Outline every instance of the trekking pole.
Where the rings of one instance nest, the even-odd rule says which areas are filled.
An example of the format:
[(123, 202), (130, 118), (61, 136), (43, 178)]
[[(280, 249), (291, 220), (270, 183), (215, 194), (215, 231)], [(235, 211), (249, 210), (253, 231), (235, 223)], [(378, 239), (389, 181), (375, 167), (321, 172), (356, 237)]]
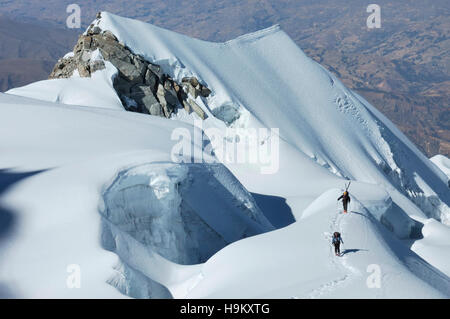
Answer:
[(337, 200), (336, 203), (336, 209), (338, 213), (339, 211), (339, 200)]

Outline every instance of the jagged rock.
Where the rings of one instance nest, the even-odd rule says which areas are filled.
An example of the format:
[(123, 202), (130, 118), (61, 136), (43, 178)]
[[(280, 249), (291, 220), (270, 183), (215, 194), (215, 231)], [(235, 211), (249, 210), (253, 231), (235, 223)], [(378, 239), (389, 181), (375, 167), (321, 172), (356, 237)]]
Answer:
[(96, 15), (96, 19), (101, 19), (101, 12), (98, 12)]
[(203, 97), (207, 97), (211, 94), (211, 90), (199, 83), (198, 79), (195, 77), (186, 77), (182, 79), (182, 84), (185, 89), (185, 91), (191, 95), (192, 97), (197, 98), (199, 95)]
[(120, 75), (115, 79), (114, 85), (114, 89), (120, 94), (124, 94), (126, 95), (130, 93), (131, 93), (131, 88), (133, 85), (133, 83), (131, 83), (125, 79), (121, 78)]
[(158, 81), (158, 79), (156, 75), (149, 69), (147, 69), (145, 75), (145, 84), (152, 88), (152, 92), (156, 92)]
[(78, 68), (77, 69), (80, 76), (81, 77), (90, 77), (90, 69), (89, 65), (85, 64), (78, 64)]
[(160, 66), (150, 63), (148, 65), (148, 69), (154, 74), (161, 80), (163, 77), (164, 76), (162, 70)]
[(166, 96), (166, 92), (164, 89), (163, 85), (159, 84), (158, 85), (157, 94), (156, 94), (160, 104), (161, 104), (163, 110), (166, 117), (169, 118), (171, 114), (171, 112), (169, 109), (168, 103), (167, 102), (165, 98)]
[(200, 95), (204, 97), (208, 97), (211, 93), (211, 90), (204, 86), (202, 86), (200, 91)]
[(148, 63), (147, 63), (141, 58), (137, 56), (133, 56), (129, 58), (131, 58), (132, 62), (136, 68), (139, 73), (145, 75), (147, 68)]
[(145, 113), (158, 116), (162, 116), (162, 110), (160, 104), (154, 95), (150, 87), (143, 85), (136, 85), (131, 88), (131, 92), (129, 96), (131, 99), (135, 100)]
[(92, 42), (92, 38), (91, 36), (87, 36), (83, 38), (81, 43), (80, 50), (90, 50), (91, 48)]
[(183, 84), (182, 84), (187, 94), (188, 92), (192, 97), (197, 98), (199, 92), (192, 86), (190, 82), (183, 82)]
[[(126, 60), (127, 62), (131, 62), (130, 58), (133, 54), (123, 46), (119, 44), (117, 40), (113, 34), (107, 31), (101, 35), (93, 36), (94, 46), (99, 48), (102, 54), (105, 59), (109, 59), (111, 57), (115, 57), (119, 59)], [(111, 34), (112, 36), (108, 35)]]
[(90, 67), (91, 52), (86, 50), (83, 50), (78, 56), (76, 60), (78, 72), (81, 77), (90, 77), (91, 72)]
[(149, 95), (153, 95), (152, 91), (151, 91), (150, 87), (146, 86), (142, 84), (137, 84), (139, 85), (133, 85), (135, 86), (131, 87), (131, 92), (129, 92), (133, 95), (134, 94)]
[(73, 72), (77, 67), (77, 65), (73, 57), (68, 57), (70, 58), (65, 58), (58, 60), (58, 61), (51, 73), (49, 77), (49, 79), (63, 78), (67, 78), (71, 76)]
[(174, 85), (174, 89), (177, 94), (178, 99), (181, 105), (182, 103), (183, 105), (183, 101), (187, 101), (188, 97), (188, 96), (181, 86), (179, 86), (176, 82), (177, 87), (178, 85), (178, 90), (177, 92)]
[[(111, 62), (118, 70), (119, 75), (114, 78), (113, 85), (126, 110), (161, 116), (169, 117), (182, 105), (188, 113), (195, 111), (202, 119), (206, 118), (206, 114), (196, 102), (188, 97), (196, 98), (200, 95), (206, 98), (211, 92), (207, 87), (200, 84), (196, 77), (183, 78), (182, 83), (178, 83), (163, 72), (162, 68), (158, 65), (146, 60), (143, 56), (135, 54), (127, 47), (118, 41), (117, 37), (110, 31), (106, 30), (102, 32), (101, 28), (92, 24), (85, 35), (81, 35), (73, 50), (74, 56), (58, 60), (49, 78), (67, 78), (73, 75), (74, 70), (78, 70), (80, 77), (90, 77), (92, 73), (105, 68), (105, 61)], [(98, 49), (104, 60), (92, 59), (92, 52)], [(98, 19), (102, 16), (99, 12)]]
[(100, 34), (102, 30), (101, 29), (100, 27), (96, 26), (92, 29), (92, 33), (95, 34), (93, 35)]
[(199, 84), (198, 79), (195, 77), (191, 77), (189, 81), (190, 84), (195, 88), (197, 88)]
[(117, 43), (110, 39), (106, 38), (98, 38), (100, 39), (96, 39), (97, 44), (104, 58), (109, 60), (114, 57), (115, 58), (122, 60), (128, 63), (131, 63), (130, 52), (129, 52), (123, 47), (119, 45), (117, 45)]
[(75, 46), (73, 51), (75, 56), (77, 56), (82, 52), (85, 50), (91, 50), (92, 38), (91, 36), (80, 36), (76, 45)]
[(158, 85), (157, 94), (156, 94), (159, 101), (164, 111), (166, 117), (169, 118), (170, 116), (176, 108), (179, 103), (178, 98), (173, 88), (172, 87), (169, 91), (165, 88), (169, 88), (169, 83), (168, 85), (166, 80), (164, 87), (161, 83), (159, 84)]
[(173, 89), (173, 87), (170, 79), (166, 79), (168, 80), (164, 81), (164, 89), (168, 91), (174, 90)]
[(91, 23), (91, 25), (87, 31), (87, 34), (90, 35), (97, 35), (101, 33), (102, 31), (100, 27), (96, 26), (93, 26)]
[(117, 38), (111, 31), (107, 30), (105, 31), (104, 31), (102, 35), (104, 36), (102, 37), (104, 37), (111, 40), (115, 41), (119, 40)]
[(171, 81), (167, 80), (166, 80), (164, 84), (165, 94), (165, 98), (168, 103), (175, 107), (176, 106), (177, 106), (179, 102), (177, 94), (171, 83)]
[(105, 69), (105, 65), (104, 61), (100, 60), (95, 60), (97, 61), (91, 61), (90, 66), (89, 64), (90, 69), (90, 73), (93, 73), (99, 70)]
[(203, 120), (205, 120), (207, 118), (206, 114), (200, 106), (193, 100), (189, 98), (188, 101), (189, 104), (192, 108), (195, 113)]
[(143, 100), (143, 102), (150, 115), (159, 116), (164, 116), (161, 105), (160, 104), (153, 95), (148, 95), (150, 96), (146, 96)]
[(91, 57), (91, 52), (87, 50), (83, 50), (82, 54), (79, 57), (79, 62), (84, 63), (89, 62)]
[(175, 82), (172, 83), (173, 87), (173, 88), (177, 94), (180, 92), (180, 86)]
[(143, 79), (142, 75), (139, 71), (132, 63), (128, 63), (115, 57), (111, 57), (110, 62), (117, 68), (120, 73), (121, 76), (131, 82), (138, 83), (142, 83)]
[(190, 104), (185, 100), (183, 100), (182, 103), (185, 110), (188, 114), (190, 114), (192, 110)]

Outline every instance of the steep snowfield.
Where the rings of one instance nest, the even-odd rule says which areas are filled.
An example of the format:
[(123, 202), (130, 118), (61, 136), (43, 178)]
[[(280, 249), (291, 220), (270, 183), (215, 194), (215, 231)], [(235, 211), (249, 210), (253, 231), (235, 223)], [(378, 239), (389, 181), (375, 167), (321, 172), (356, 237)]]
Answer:
[[(448, 241), (450, 220), (448, 178), (429, 160), (387, 119), (361, 97), (347, 89), (330, 73), (307, 57), (280, 28), (276, 26), (223, 43), (213, 43), (197, 40), (144, 23), (103, 12), (98, 25), (104, 30), (109, 30), (134, 52), (163, 67), (164, 71), (179, 81), (186, 76), (196, 76), (213, 91), (209, 97), (195, 99), (210, 117), (202, 122), (181, 110), (170, 120), (125, 112), (112, 86), (115, 70), (111, 65), (88, 79), (75, 76), (69, 79), (43, 81), (0, 95), (0, 169), (13, 167), (15, 171), (0, 171), (6, 181), (16, 175), (17, 182), (1, 194), (0, 211), (5, 210), (15, 226), (0, 231), (0, 248), (4, 257), (0, 263), (0, 294), (30, 297), (119, 297), (118, 291), (132, 297), (203, 297), (350, 298), (450, 297)], [(244, 150), (253, 153), (269, 145), (276, 151), (268, 162), (236, 163), (229, 148), (221, 149), (209, 130), (219, 131), (219, 141), (228, 146), (242, 130), (277, 128)], [(194, 136), (200, 127), (212, 139), (216, 156), (226, 164), (208, 164), (214, 160), (202, 147), (202, 141), (192, 140), (194, 153), (207, 164), (174, 164), (172, 132), (180, 127)], [(336, 201), (347, 178), (351, 180), (351, 213), (343, 216)], [(82, 273), (82, 289), (67, 289), (67, 264), (80, 264)], [(331, 251), (330, 236), (336, 229), (341, 232), (345, 241), (343, 258), (335, 257)], [(380, 269), (380, 287), (372, 288), (367, 283), (373, 269)], [(17, 172), (38, 171), (28, 177)]]
[[(231, 107), (243, 114), (237, 124), (245, 127), (260, 126), (271, 128), (280, 128), (280, 136), (288, 144), (340, 176), (365, 182), (383, 184), (400, 189), (418, 204), (423, 212), (409, 212), (413, 215), (437, 217), (448, 223), (450, 199), (448, 187), (435, 168), (399, 130), (367, 102), (347, 89), (327, 71), (306, 56), (284, 32), (276, 26), (223, 43), (212, 43), (196, 40), (134, 20), (126, 19), (105, 13), (99, 24), (102, 29), (112, 31), (121, 41), (135, 52), (165, 67), (165, 71), (178, 80), (185, 76), (194, 75), (201, 79), (213, 90), (213, 95), (206, 102), (212, 114)], [(441, 201), (439, 209), (429, 207), (429, 197), (433, 197), (435, 192)], [(434, 192), (428, 195), (424, 190), (427, 186)]]
[(450, 159), (442, 155), (437, 155), (433, 157), (430, 160), (450, 179)]

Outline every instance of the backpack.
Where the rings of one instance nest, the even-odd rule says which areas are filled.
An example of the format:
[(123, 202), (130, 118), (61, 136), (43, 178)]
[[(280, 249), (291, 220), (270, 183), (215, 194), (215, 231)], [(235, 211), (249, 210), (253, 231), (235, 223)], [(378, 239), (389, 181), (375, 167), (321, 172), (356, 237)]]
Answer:
[(333, 236), (336, 238), (339, 238), (341, 236), (339, 232), (334, 232)]

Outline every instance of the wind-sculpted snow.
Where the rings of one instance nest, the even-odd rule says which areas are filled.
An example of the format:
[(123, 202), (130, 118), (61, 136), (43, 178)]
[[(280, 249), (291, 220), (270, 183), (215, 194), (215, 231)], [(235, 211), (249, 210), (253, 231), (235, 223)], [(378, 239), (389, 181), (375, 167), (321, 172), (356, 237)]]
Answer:
[(437, 155), (432, 158), (431, 159), (432, 162), (446, 175), (449, 180), (449, 189), (450, 187), (450, 159), (442, 155)]
[[(427, 263), (407, 248), (373, 217), (369, 209), (356, 200), (350, 213), (346, 214), (338, 214), (334, 208), (335, 199), (340, 193), (338, 189), (330, 189), (308, 207), (309, 215), (300, 221), (281, 229), (232, 244), (220, 251), (204, 264), (202, 271), (204, 277), (187, 295), (192, 298), (267, 298), (343, 298), (446, 298), (450, 297), (450, 279)], [(345, 243), (341, 249), (343, 257), (336, 257), (330, 244), (332, 234), (338, 230), (342, 235)], [(370, 287), (368, 281), (370, 265), (380, 270), (379, 287)], [(384, 196), (374, 196), (371, 202), (381, 202)], [(224, 267), (230, 264), (238, 263), (239, 267)], [(252, 251), (251, 256), (247, 252)]]
[[(383, 184), (394, 192), (399, 192), (413, 201), (419, 209), (412, 213), (397, 203), (400, 208), (415, 218), (435, 218), (446, 224), (450, 223), (450, 194), (447, 181), (442, 175), (394, 125), (361, 97), (344, 87), (340, 81), (321, 66), (306, 56), (280, 28), (276, 26), (237, 38), (224, 43), (213, 43), (194, 39), (135, 20), (120, 17), (102, 11), (101, 18), (95, 22), (103, 31), (109, 30), (125, 45), (135, 53), (162, 67), (164, 71), (180, 83), (184, 77), (195, 76), (213, 91), (208, 98), (196, 97), (196, 103), (202, 107), (209, 117), (203, 127), (221, 127), (218, 121), (232, 126), (278, 128), (280, 137), (291, 146), (337, 176), (369, 183)], [(10, 93), (39, 98), (42, 94), (41, 89), (30, 87), (14, 90)], [(192, 122), (196, 115), (187, 116), (183, 110), (179, 110), (175, 118)], [(44, 81), (40, 86), (55, 87), (55, 82)], [(56, 85), (54, 95), (62, 95)], [(112, 94), (115, 102), (110, 105), (117, 104), (118, 97)], [(105, 105), (91, 99), (94, 104)], [(97, 73), (108, 73), (104, 70)]]
[(109, 62), (105, 61), (106, 67), (103, 71), (93, 73), (91, 78), (83, 78), (76, 76), (70, 79), (46, 80), (33, 83), (26, 86), (9, 90), (7, 94), (18, 95), (33, 98), (45, 101), (71, 105), (79, 105), (90, 106), (123, 110), (123, 107), (119, 98), (113, 88), (113, 80), (117, 73), (117, 69)]
[[(171, 150), (175, 142), (170, 139), (173, 129), (185, 128), (192, 136), (196, 129), (188, 124), (116, 110), (75, 106), (67, 106), (4, 94), (0, 94), (0, 146), (7, 151), (0, 159), (0, 167), (10, 167), (14, 165), (22, 170), (44, 170), (35, 177), (31, 174), (22, 174), (30, 178), (10, 196), (3, 196), (1, 206), (11, 208), (8, 212), (16, 223), (13, 231), (4, 238), (2, 251), (5, 257), (0, 265), (0, 285), (11, 287), (11, 292), (5, 296), (74, 298), (83, 297), (120, 297), (119, 291), (127, 296), (139, 298), (163, 298), (184, 296), (201, 276), (196, 264), (204, 261), (229, 243), (273, 229), (250, 195), (236, 178), (221, 164), (179, 164), (171, 162)], [(71, 264), (78, 265), (81, 272), (81, 288), (69, 289), (66, 284), (68, 274), (65, 269)], [(195, 155), (201, 153), (201, 145), (190, 142)]]
[[(189, 97), (208, 115), (203, 122), (193, 113), (178, 109), (170, 120), (124, 111), (112, 86), (115, 70), (109, 66), (83, 79), (76, 77), (41, 82), (0, 95), (0, 169), (15, 167), (19, 171), (47, 170), (24, 180), (4, 194), (0, 203), (17, 223), (16, 230), (3, 239), (4, 258), (0, 264), (0, 287), (8, 287), (8, 296), (35, 297), (98, 297), (175, 298), (195, 297), (258, 298), (322, 297), (331, 298), (450, 298), (448, 247), (450, 195), (447, 176), (421, 153), (392, 123), (361, 97), (344, 87), (338, 79), (306, 56), (282, 30), (276, 26), (223, 43), (212, 43), (189, 38), (151, 25), (103, 12), (96, 23), (103, 31), (109, 30), (129, 49), (149, 61), (162, 66), (164, 72), (180, 83), (184, 77), (194, 76), (213, 92), (206, 96)], [(275, 129), (263, 142), (276, 141), (277, 167), (268, 174), (261, 174), (262, 164), (226, 161), (222, 164), (209, 164), (233, 154), (238, 129), (260, 129)], [(223, 153), (205, 151), (206, 140), (194, 139), (213, 128), (228, 146)], [(82, 272), (82, 288), (68, 289), (66, 266), (79, 265)], [(335, 257), (330, 246), (330, 235), (337, 230), (342, 233), (345, 243), (342, 257)], [(175, 132), (184, 132), (189, 152), (173, 158)], [(277, 220), (277, 209), (296, 219), (275, 230), (263, 214)], [(350, 179), (350, 214), (342, 214), (342, 204), (336, 200)], [(368, 287), (368, 269), (380, 269), (379, 286)], [(261, 208), (257, 206), (249, 191), (257, 196)]]
[[(364, 198), (364, 206), (370, 214), (374, 218), (395, 234), (399, 238), (405, 239), (410, 238), (416, 238), (421, 236), (421, 224), (418, 222), (412, 219), (397, 206), (387, 192), (385, 192), (378, 190), (379, 196), (374, 196), (376, 190), (367, 191), (367, 188), (373, 187), (375, 186), (363, 185), (358, 185), (358, 190), (353, 193)], [(329, 206), (329, 196), (327, 192), (314, 200), (302, 213), (301, 219), (305, 219), (311, 215), (325, 209)], [(355, 209), (363, 206), (356, 198), (353, 198), (350, 208)]]
[[(122, 287), (131, 287), (130, 297), (142, 296), (162, 298), (167, 297), (166, 291), (152, 280), (168, 285), (160, 276), (153, 274), (165, 266), (145, 261), (143, 254), (159, 255), (171, 262), (184, 265), (190, 265), (204, 262), (223, 247), (237, 240), (266, 232), (274, 229), (256, 205), (252, 197), (222, 164), (195, 164), (153, 163), (139, 166), (121, 172), (104, 193), (100, 210), (102, 217), (102, 244), (105, 249), (118, 253), (130, 278), (120, 281), (124, 277), (123, 272), (108, 281), (122, 291), (129, 292)], [(140, 270), (149, 276), (149, 285), (144, 291), (137, 289)], [(142, 254), (136, 246), (142, 246)]]
[[(179, 80), (186, 76), (196, 76), (213, 90), (212, 95), (206, 99), (199, 99), (199, 103), (205, 103), (214, 114), (222, 114), (225, 109), (239, 110), (241, 117), (227, 113), (226, 117), (219, 116), (228, 123), (234, 119), (237, 126), (280, 128), (280, 138), (338, 176), (370, 183), (384, 184), (389, 188), (393, 187), (402, 194), (410, 198), (423, 211), (409, 214), (437, 218), (448, 224), (450, 199), (447, 185), (435, 168), (395, 126), (366, 101), (343, 86), (338, 79), (303, 53), (287, 35), (277, 26), (246, 35), (224, 43), (213, 43), (197, 40), (144, 23), (103, 12), (98, 25), (104, 30), (110, 30), (126, 45), (135, 52), (164, 67), (164, 71)], [(211, 125), (217, 119), (211, 118), (206, 125)], [(418, 178), (424, 182), (419, 184)]]
[[(205, 261), (221, 248), (234, 241), (269, 231), (274, 229), (256, 205), (252, 197), (229, 172), (222, 164), (183, 164), (162, 163), (143, 165), (121, 172), (104, 194), (101, 212), (103, 217), (122, 231), (127, 233), (168, 260), (180, 264), (197, 264)], [(115, 243), (105, 242), (106, 247), (113, 247)]]

